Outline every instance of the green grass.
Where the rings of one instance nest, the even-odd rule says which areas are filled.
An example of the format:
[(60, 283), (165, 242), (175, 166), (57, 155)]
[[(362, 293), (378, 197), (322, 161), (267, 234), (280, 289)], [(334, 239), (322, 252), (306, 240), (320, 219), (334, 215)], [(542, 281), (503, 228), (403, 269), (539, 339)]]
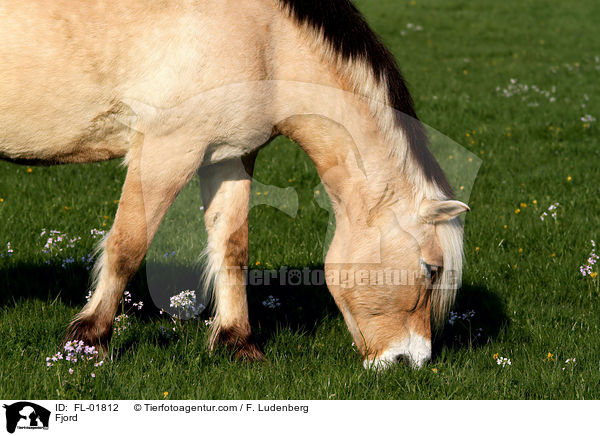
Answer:
[[(599, 397), (600, 308), (598, 291), (578, 271), (590, 252), (590, 239), (600, 240), (600, 179), (598, 121), (585, 126), (580, 117), (590, 114), (600, 119), (600, 45), (597, 37), (600, 3), (590, 0), (574, 3), (551, 1), (508, 2), (443, 0), (361, 0), (356, 3), (395, 54), (409, 83), (422, 120), (484, 160), (469, 201), (472, 211), (466, 219), (464, 283), (455, 310), (459, 313), (475, 310), (473, 319), (450, 324), (434, 344), (434, 360), (419, 372), (400, 366), (379, 374), (365, 371), (342, 319), (325, 288), (253, 287), (249, 290), (251, 321), (269, 362), (261, 364), (235, 363), (223, 350), (210, 357), (205, 346), (207, 329), (202, 320), (185, 322), (181, 332), (168, 338), (160, 334), (159, 327), (171, 328), (170, 320), (152, 306), (144, 267), (128, 287), (136, 300), (144, 299), (146, 308), (133, 316), (133, 324), (111, 344), (112, 360), (97, 370), (95, 380), (87, 377), (62, 385), (55, 368), (46, 369), (44, 357), (56, 354), (66, 326), (85, 301), (88, 272), (81, 261), (61, 268), (61, 259), (73, 256), (78, 259), (94, 249), (90, 228), (110, 228), (125, 171), (117, 163), (41, 168), (0, 163), (0, 253), (10, 241), (15, 254), (0, 259), (0, 398), (28, 398), (159, 399), (168, 390), (168, 399), (570, 399)], [(311, 163), (297, 146), (281, 137), (260, 153), (255, 178), (263, 184), (296, 189), (300, 206), (295, 218), (269, 206), (256, 206), (250, 213), (250, 264), (256, 268), (321, 266), (329, 213), (316, 204), (312, 192), (320, 182)], [(168, 216), (148, 258), (157, 262), (171, 241), (180, 240), (182, 255), (194, 257), (204, 236), (200, 217), (185, 217), (186, 209), (174, 209)], [(45, 227), (83, 238), (47, 265), (40, 232)], [(495, 89), (508, 87), (510, 79), (545, 90), (555, 88), (554, 101), (531, 92), (506, 98)], [(557, 221), (542, 222), (539, 217), (553, 202), (560, 202)], [(269, 294), (280, 298), (281, 307), (273, 311), (260, 304)], [(512, 360), (512, 366), (500, 367), (492, 356), (497, 353)], [(190, 186), (180, 201), (193, 201), (195, 186)], [(451, 164), (448, 154), (438, 153), (442, 165)], [(408, 22), (424, 27), (420, 32), (407, 28)], [(566, 358), (576, 358), (576, 365), (564, 365)], [(63, 373), (60, 380), (76, 380)]]

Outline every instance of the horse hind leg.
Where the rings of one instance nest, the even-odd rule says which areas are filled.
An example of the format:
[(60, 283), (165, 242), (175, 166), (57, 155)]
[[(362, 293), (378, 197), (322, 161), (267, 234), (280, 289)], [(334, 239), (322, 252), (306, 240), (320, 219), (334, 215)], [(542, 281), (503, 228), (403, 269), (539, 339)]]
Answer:
[[(67, 332), (66, 340), (81, 340), (90, 345), (106, 347), (111, 337), (114, 318), (124, 290), (129, 280), (138, 269), (156, 232), (163, 217), (179, 192), (194, 173), (198, 165), (189, 155), (178, 156), (175, 152), (167, 159), (160, 159), (169, 145), (158, 141), (153, 142), (146, 140), (143, 146), (132, 150), (128, 156), (128, 169), (113, 227), (100, 247), (101, 253), (95, 265), (95, 276), (94, 291), (89, 301), (71, 323)], [(142, 147), (145, 153), (142, 160)]]
[(261, 360), (265, 357), (252, 339), (248, 315), (248, 306), (244, 276), (248, 261), (248, 213), (252, 171), (256, 154), (240, 160), (234, 160), (208, 166), (200, 170), (202, 196), (205, 207), (205, 220), (208, 236), (207, 246), (205, 251), (207, 286), (213, 285), (215, 317), (212, 325), (209, 345), (211, 352), (217, 344), (225, 346), (234, 352), (234, 357), (243, 360)]

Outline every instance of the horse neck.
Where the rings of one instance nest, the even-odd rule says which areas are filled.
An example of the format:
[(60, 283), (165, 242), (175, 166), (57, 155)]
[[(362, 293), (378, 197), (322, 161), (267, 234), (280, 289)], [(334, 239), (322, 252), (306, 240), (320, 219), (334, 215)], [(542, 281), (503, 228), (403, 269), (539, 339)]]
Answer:
[[(328, 119), (334, 123), (318, 123), (320, 130), (336, 131), (336, 151), (326, 149), (324, 153), (314, 152), (315, 156), (329, 156), (322, 172), (330, 171), (332, 154), (342, 160), (358, 151), (361, 158), (370, 157), (369, 162), (376, 162), (371, 171), (366, 170), (366, 177), (371, 180), (385, 180), (384, 187), (392, 180), (396, 180), (402, 187), (401, 191), (412, 193), (404, 197), (411, 199), (431, 198), (439, 199), (451, 196), (451, 190), (438, 164), (428, 150), (426, 135), (414, 112), (411, 99), (400, 75), (393, 65), (387, 65), (383, 76), (376, 73), (374, 65), (366, 58), (346, 58), (325, 39), (322, 32), (309, 25), (304, 25), (284, 14), (278, 14), (273, 28), (279, 38), (273, 48), (270, 75), (278, 81), (275, 101), (278, 119), (283, 120), (298, 114), (315, 114)], [(396, 84), (406, 94), (400, 99), (392, 96), (387, 82)], [(334, 124), (340, 125), (347, 135), (340, 131)], [(314, 160), (318, 170), (320, 163)], [(309, 148), (319, 148), (315, 145)]]
[(402, 213), (411, 213), (415, 208), (416, 202), (415, 189), (390, 155), (390, 151), (383, 140), (383, 136), (371, 117), (362, 116), (360, 107), (350, 107), (345, 105), (344, 120), (334, 119), (331, 112), (328, 117), (322, 114), (292, 115), (276, 126), (280, 132), (296, 141), (312, 160), (331, 199), (338, 218), (346, 218), (353, 222), (368, 223), (379, 213), (387, 209)]

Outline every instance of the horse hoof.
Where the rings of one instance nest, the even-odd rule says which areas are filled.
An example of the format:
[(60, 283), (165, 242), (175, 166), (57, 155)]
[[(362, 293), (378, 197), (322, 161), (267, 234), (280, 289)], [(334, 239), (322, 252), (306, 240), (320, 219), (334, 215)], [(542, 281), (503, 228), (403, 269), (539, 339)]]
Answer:
[(235, 360), (249, 362), (261, 362), (266, 361), (265, 357), (263, 353), (257, 345), (252, 341), (248, 341), (243, 347), (236, 349), (233, 356)]
[(106, 351), (108, 343), (110, 340), (112, 332), (112, 328), (99, 326), (95, 319), (91, 318), (75, 318), (68, 327), (63, 343), (70, 341), (83, 341), (86, 346), (94, 346), (99, 351)]

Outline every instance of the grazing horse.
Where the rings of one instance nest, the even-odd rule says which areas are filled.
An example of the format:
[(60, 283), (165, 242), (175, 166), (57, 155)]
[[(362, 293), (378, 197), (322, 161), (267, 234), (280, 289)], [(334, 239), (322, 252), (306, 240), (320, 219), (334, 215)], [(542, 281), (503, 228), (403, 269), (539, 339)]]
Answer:
[(154, 3), (143, 0), (3, 0), (0, 7), (0, 158), (16, 162), (47, 164), (92, 162), (124, 157), (127, 173), (113, 227), (103, 241), (96, 264), (93, 296), (71, 324), (67, 337), (104, 347), (110, 339), (115, 314), (127, 282), (138, 269), (166, 211), (191, 177), (200, 172), (208, 240), (205, 252), (216, 313), (209, 344), (230, 346), (238, 358), (259, 359), (264, 356), (252, 339), (243, 273), (248, 257), (248, 209), (252, 170), (257, 150), (279, 134), (296, 141), (313, 161), (335, 209), (336, 230), (324, 263), (327, 283), (367, 367), (386, 366), (405, 358), (417, 368), (430, 358), (432, 329), (443, 324), (462, 277), (462, 226), (457, 216), (469, 207), (455, 200), (445, 176), (428, 149), (426, 133), (416, 116), (408, 89), (393, 58), (349, 0), (166, 0)]

